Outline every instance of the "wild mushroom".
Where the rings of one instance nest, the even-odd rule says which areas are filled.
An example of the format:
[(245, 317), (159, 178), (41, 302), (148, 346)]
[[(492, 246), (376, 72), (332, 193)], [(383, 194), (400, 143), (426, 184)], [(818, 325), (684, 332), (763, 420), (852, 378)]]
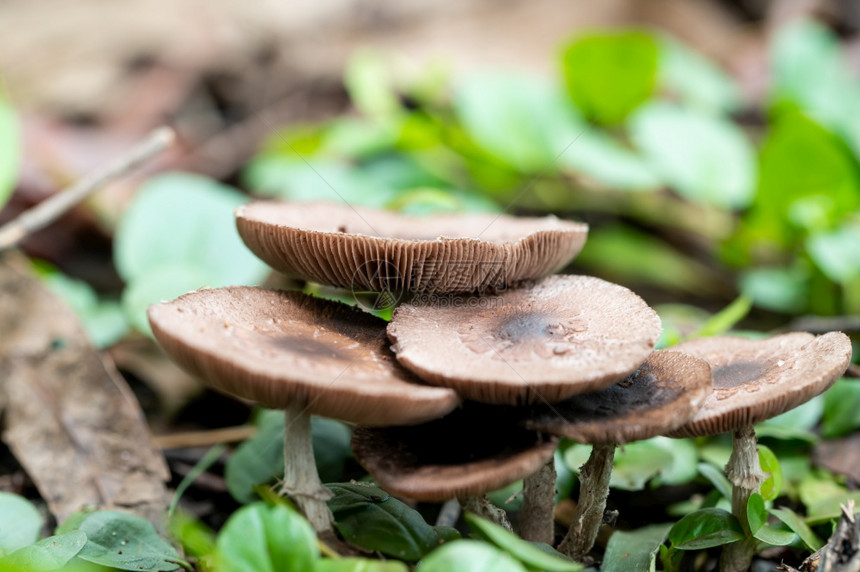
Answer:
[(481, 298), (459, 299), (438, 298), (401, 305), (395, 311), (387, 331), (398, 361), (428, 383), (452, 388), (465, 398), (485, 403), (514, 404), (561, 401), (573, 395), (601, 389), (632, 373), (651, 353), (661, 330), (659, 317), (640, 297), (624, 287), (588, 276), (557, 275), (545, 278), (526, 287), (505, 291), (498, 295)]
[(605, 509), (616, 446), (630, 442), (650, 438), (680, 426), (695, 413), (712, 390), (711, 369), (705, 361), (680, 353), (663, 350), (654, 352), (632, 375), (601, 391), (576, 396), (564, 402), (533, 407), (522, 423), (528, 428), (593, 445), (589, 459), (581, 469), (580, 493), (572, 525), (558, 549), (575, 560), (581, 560), (593, 547)]
[(760, 340), (726, 336), (699, 339), (679, 344), (674, 349), (705, 360), (711, 364), (714, 378), (714, 391), (701, 408), (686, 424), (667, 434), (672, 437), (691, 437), (733, 432), (732, 454), (726, 467), (726, 473), (733, 486), (732, 509), (749, 538), (724, 546), (720, 561), (721, 571), (741, 571), (749, 568), (755, 548), (746, 517), (748, 499), (758, 490), (765, 479), (758, 458), (754, 425), (796, 407), (828, 389), (844, 372), (849, 365), (852, 351), (850, 339), (842, 332), (833, 332), (818, 336), (797, 332)]
[(202, 378), (212, 388), (286, 412), (285, 471), (282, 492), (294, 500), (318, 532), (331, 531), (331, 515), (325, 503), (330, 494), (320, 482), (314, 463), (310, 434), (310, 415), (314, 414), (368, 425), (402, 425), (424, 422), (444, 415), (456, 407), (460, 401), (452, 390), (423, 385), (394, 361), (385, 336), (385, 322), (344, 304), (312, 298), (296, 292), (280, 292), (247, 287), (234, 287), (194, 291), (173, 301), (149, 307), (149, 319), (156, 338), (168, 354), (183, 367)]
[(587, 225), (551, 218), (522, 218), (490, 214), (444, 215), (417, 217), (370, 209), (330, 203), (306, 203), (296, 204), (262, 201), (240, 207), (236, 213), (237, 228), (246, 245), (258, 256), (276, 269), (289, 275), (333, 286), (371, 291), (402, 291), (444, 293), (484, 291), (547, 275), (564, 266), (582, 249), (587, 233)]
[(355, 457), (381, 487), (393, 494), (420, 501), (444, 501), (454, 498), (459, 499), (464, 508), (510, 528), (504, 511), (496, 508), (484, 497), (485, 493), (502, 488), (534, 473), (554, 456), (556, 440), (519, 426), (506, 408), (468, 403), (444, 418), (408, 427), (373, 428), (360, 426), (354, 432), (352, 446)]

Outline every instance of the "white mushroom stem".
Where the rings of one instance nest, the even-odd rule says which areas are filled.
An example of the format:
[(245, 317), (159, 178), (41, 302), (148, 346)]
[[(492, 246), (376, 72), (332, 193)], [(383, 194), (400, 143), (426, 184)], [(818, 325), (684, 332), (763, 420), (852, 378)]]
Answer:
[(560, 551), (575, 560), (580, 561), (590, 552), (596, 540), (605, 509), (616, 446), (615, 444), (594, 444), (588, 461), (580, 468), (580, 493), (578, 502), (569, 531), (559, 546)]
[(766, 477), (761, 469), (758, 455), (756, 438), (753, 425), (748, 425), (735, 431), (733, 438), (733, 447), (729, 461), (725, 468), (727, 477), (732, 484), (732, 511), (740, 523), (746, 535), (745, 539), (726, 545), (723, 549), (720, 560), (720, 572), (738, 572), (748, 570), (751, 564), (756, 542), (750, 532), (747, 514), (747, 503), (752, 494), (758, 492)]
[(333, 518), (326, 501), (332, 497), (332, 493), (322, 485), (315, 463), (310, 422), (311, 416), (301, 403), (289, 406), (285, 413), (284, 466), (285, 470), (281, 493), (293, 501), (318, 533), (331, 531)]
[(496, 506), (484, 495), (464, 497), (459, 499), (461, 505), (464, 510), (470, 512), (477, 514), (477, 515), (503, 527), (507, 530), (513, 532), (512, 527), (508, 518), (506, 511)]
[(523, 488), (523, 502), (520, 512), (520, 535), (523, 539), (534, 542), (542, 542), (552, 545), (554, 541), (554, 520), (556, 471), (553, 457), (535, 473), (524, 479)]

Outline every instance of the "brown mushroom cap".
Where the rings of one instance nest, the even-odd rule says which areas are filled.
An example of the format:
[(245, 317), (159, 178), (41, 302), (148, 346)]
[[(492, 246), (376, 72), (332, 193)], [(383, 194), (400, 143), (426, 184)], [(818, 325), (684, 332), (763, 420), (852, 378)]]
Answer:
[(633, 372), (651, 353), (661, 331), (660, 318), (640, 297), (624, 287), (592, 277), (559, 275), (546, 278), (530, 286), (480, 298), (434, 298), (429, 301), (402, 305), (395, 311), (387, 330), (399, 362), (430, 383), (452, 388), (468, 399), (488, 403), (511, 404), (561, 401), (573, 395), (602, 389)]
[(246, 245), (259, 257), (274, 268), (289, 275), (333, 286), (371, 291), (397, 290), (444, 293), (481, 291), (547, 275), (563, 267), (582, 249), (587, 233), (587, 225), (560, 220), (554, 217), (522, 218), (490, 214), (444, 215), (417, 217), (334, 203), (290, 203), (262, 201), (240, 207), (236, 213), (237, 228)]
[(491, 407), (472, 403), (443, 418), (417, 426), (376, 428), (357, 427), (353, 435), (352, 448), (356, 459), (382, 488), (393, 494), (421, 501), (443, 501), (451, 498), (474, 496), (504, 487), (534, 473), (552, 457), (556, 447), (555, 440), (518, 426), (506, 408)]
[(710, 367), (706, 361), (678, 352), (661, 350), (655, 352), (632, 374), (621, 381), (598, 392), (577, 395), (568, 400), (550, 405), (536, 405), (525, 418), (524, 424), (527, 428), (569, 438), (579, 442), (593, 444), (618, 444), (651, 438), (679, 427), (695, 413), (712, 390), (713, 382)]
[(796, 332), (761, 340), (725, 336), (698, 339), (676, 345), (673, 349), (705, 360), (711, 364), (714, 378), (714, 391), (690, 421), (668, 435), (675, 437), (703, 436), (729, 432), (760, 422), (792, 409), (828, 389), (844, 372), (850, 362), (852, 350), (850, 339), (842, 332), (832, 332), (817, 337), (808, 333)]
[(419, 423), (442, 416), (457, 406), (460, 400), (452, 390), (424, 385), (396, 363), (388, 347), (384, 321), (343, 304), (313, 298), (297, 292), (283, 292), (247, 287), (196, 290), (170, 302), (150, 306), (148, 316), (156, 339), (175, 361), (215, 389), (274, 408), (281, 408), (297, 403), (305, 404), (309, 413), (356, 423), (383, 425)]

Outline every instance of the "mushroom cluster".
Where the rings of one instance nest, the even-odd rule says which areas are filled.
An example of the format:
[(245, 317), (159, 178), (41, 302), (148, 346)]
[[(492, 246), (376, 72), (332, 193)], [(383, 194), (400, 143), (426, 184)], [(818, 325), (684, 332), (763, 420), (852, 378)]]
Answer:
[[(387, 323), (358, 309), (296, 293), (240, 287), (196, 291), (150, 309), (149, 316), (156, 339), (177, 362), (219, 390), (287, 412), (283, 493), (291, 497), (320, 533), (332, 530), (326, 502), (330, 495), (317, 476), (310, 447), (309, 415), (316, 414), (354, 423), (353, 454), (382, 488), (414, 500), (441, 501), (457, 498), (468, 508), (506, 524), (504, 512), (486, 502), (484, 493), (524, 479), (524, 499), (519, 533), (529, 540), (554, 543), (554, 453), (558, 436), (593, 445), (591, 457), (581, 470), (581, 490), (573, 524), (559, 548), (579, 560), (592, 549), (603, 514), (616, 445), (664, 434), (682, 436), (735, 430), (738, 454), (728, 466), (730, 478), (741, 491), (753, 491), (760, 483), (752, 465), (752, 423), (795, 406), (832, 385), (849, 363), (851, 342), (840, 332), (817, 337), (802, 333), (760, 342), (730, 338), (690, 342), (671, 351), (654, 350), (661, 328), (659, 317), (641, 298), (626, 288), (588, 276), (552, 275), (573, 259), (585, 243), (587, 226), (554, 218), (518, 218), (502, 215), (450, 215), (419, 218), (331, 204), (257, 202), (238, 209), (236, 216), (240, 235), (251, 250), (277, 270), (295, 277), (337, 287), (395, 293), (404, 300)], [(750, 403), (758, 398), (765, 402), (763, 414)], [(727, 425), (713, 420), (720, 414), (731, 420)], [(797, 390), (799, 377), (810, 389)]]

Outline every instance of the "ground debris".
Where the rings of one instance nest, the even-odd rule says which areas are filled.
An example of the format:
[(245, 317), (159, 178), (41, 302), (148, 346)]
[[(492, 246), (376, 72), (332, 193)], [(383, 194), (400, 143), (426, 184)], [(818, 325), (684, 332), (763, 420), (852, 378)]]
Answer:
[(92, 347), (73, 312), (38, 282), (28, 271), (28, 261), (15, 251), (0, 255), (0, 409), (4, 409), (5, 426), (1, 437), (33, 480), (53, 515), (60, 521), (85, 506), (125, 510), (140, 515), (162, 528), (168, 497), (165, 483), (169, 475), (164, 459), (152, 443), (138, 403), (117, 371)]

